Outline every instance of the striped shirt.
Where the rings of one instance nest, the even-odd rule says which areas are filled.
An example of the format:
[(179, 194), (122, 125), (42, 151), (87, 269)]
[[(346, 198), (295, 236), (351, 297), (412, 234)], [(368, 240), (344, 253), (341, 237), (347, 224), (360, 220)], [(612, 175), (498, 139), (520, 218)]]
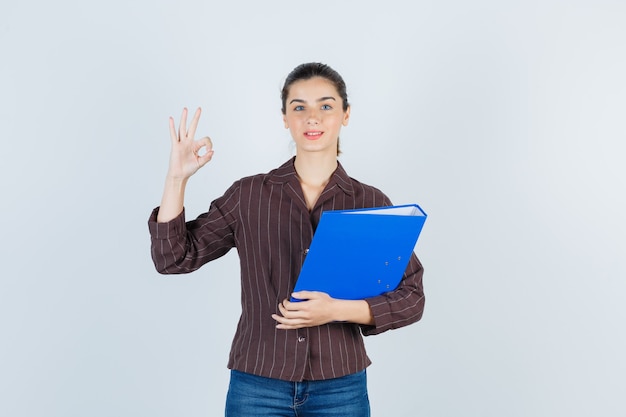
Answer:
[(366, 353), (362, 335), (372, 335), (414, 323), (421, 318), (425, 302), (422, 284), (423, 268), (414, 253), (397, 290), (367, 300), (374, 318), (375, 325), (362, 325), (335, 322), (320, 326), (291, 330), (276, 329), (276, 323), (270, 315), (278, 313), (278, 304), (290, 296), (322, 212), (326, 210), (351, 209), (392, 205), (390, 200), (379, 190), (350, 178), (340, 163), (311, 212), (307, 208), (292, 158), (274, 171), (237, 180), (222, 196), (211, 203), (209, 211), (186, 223), (184, 210), (177, 218), (165, 223), (156, 223), (158, 208), (154, 209), (149, 220), (152, 259), (158, 272), (164, 274), (188, 273), (225, 254), (232, 248), (237, 248), (240, 260), (242, 312), (232, 344), (228, 364), (228, 368), (266, 377), (292, 381), (330, 379), (364, 370), (371, 362)]

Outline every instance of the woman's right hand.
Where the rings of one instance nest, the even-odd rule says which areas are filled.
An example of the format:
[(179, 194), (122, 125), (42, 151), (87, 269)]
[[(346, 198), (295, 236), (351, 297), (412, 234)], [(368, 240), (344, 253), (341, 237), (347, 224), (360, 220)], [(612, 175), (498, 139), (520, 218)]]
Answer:
[[(194, 138), (201, 113), (201, 108), (197, 109), (188, 130), (187, 129), (187, 120), (188, 110), (184, 107), (178, 131), (177, 132), (174, 120), (171, 116), (169, 122), (172, 145), (170, 156), (169, 167), (167, 176), (170, 180), (181, 181), (185, 181), (203, 166), (210, 161), (214, 153), (212, 149), (212, 143), (209, 137), (204, 137), (195, 141)], [(204, 147), (204, 153), (200, 153)]]

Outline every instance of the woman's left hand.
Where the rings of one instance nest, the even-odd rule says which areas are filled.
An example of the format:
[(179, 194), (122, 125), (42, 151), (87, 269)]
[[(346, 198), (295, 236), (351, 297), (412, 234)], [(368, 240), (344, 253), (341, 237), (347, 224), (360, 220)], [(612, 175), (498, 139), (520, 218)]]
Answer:
[(326, 293), (313, 291), (302, 291), (291, 294), (292, 296), (303, 301), (293, 302), (286, 299), (278, 305), (280, 314), (273, 314), (272, 318), (278, 322), (277, 329), (297, 329), (307, 327), (319, 326), (336, 320), (333, 314), (337, 305), (338, 300), (331, 297)]

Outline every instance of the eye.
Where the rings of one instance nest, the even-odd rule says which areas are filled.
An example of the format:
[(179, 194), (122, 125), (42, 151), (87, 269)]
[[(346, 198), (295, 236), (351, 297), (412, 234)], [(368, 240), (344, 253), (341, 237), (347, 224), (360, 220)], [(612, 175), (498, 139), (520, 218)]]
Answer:
[(293, 110), (296, 111), (302, 111), (304, 110), (304, 106), (300, 105), (296, 106), (295, 106)]
[(332, 106), (327, 104), (323, 104), (325, 105), (322, 105), (321, 109), (324, 110), (332, 110)]

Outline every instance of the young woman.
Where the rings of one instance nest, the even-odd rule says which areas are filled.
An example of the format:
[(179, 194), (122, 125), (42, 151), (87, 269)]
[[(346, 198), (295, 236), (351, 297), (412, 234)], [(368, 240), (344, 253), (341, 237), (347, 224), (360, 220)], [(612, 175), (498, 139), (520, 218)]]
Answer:
[[(185, 222), (184, 195), (187, 180), (213, 157), (212, 143), (208, 137), (194, 140), (201, 111), (197, 110), (187, 130), (187, 112), (184, 108), (178, 131), (170, 117), (171, 153), (161, 205), (153, 211), (149, 220), (152, 243), (152, 257), (157, 271), (166, 274), (188, 273), (236, 248), (240, 256), (242, 312), (232, 344), (228, 365), (231, 370), (231, 379), (226, 404), (226, 416), (370, 416), (365, 369), (371, 363), (365, 351), (362, 335), (372, 335), (413, 323), (421, 318), (424, 306), (422, 280), (423, 268), (414, 254), (398, 288), (386, 294), (364, 300), (339, 300), (320, 292), (292, 292), (322, 211), (383, 206), (391, 205), (391, 201), (379, 190), (349, 177), (338, 161), (340, 130), (349, 122), (350, 110), (345, 83), (339, 74), (327, 65), (308, 62), (297, 67), (288, 75), (281, 93), (283, 120), (295, 143), (296, 156), (271, 172), (239, 179), (219, 198), (212, 202), (208, 211), (191, 221)], [(291, 296), (307, 301), (289, 302)]]

